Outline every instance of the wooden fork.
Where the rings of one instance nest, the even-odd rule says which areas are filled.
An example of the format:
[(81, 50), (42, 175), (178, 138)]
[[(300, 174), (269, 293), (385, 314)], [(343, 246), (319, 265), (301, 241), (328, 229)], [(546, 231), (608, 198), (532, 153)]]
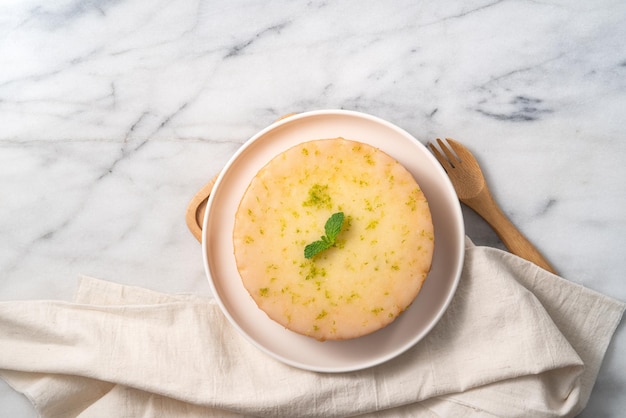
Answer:
[(552, 273), (556, 273), (554, 269), (540, 253), (528, 240), (511, 222), (502, 211), (493, 198), (477, 161), (468, 149), (453, 139), (446, 138), (447, 144), (437, 137), (437, 142), (442, 152), (432, 143), (428, 144), (430, 149), (446, 171), (455, 189), (460, 201), (472, 209), (484, 219), (493, 228), (504, 244), (512, 253), (532, 262)]

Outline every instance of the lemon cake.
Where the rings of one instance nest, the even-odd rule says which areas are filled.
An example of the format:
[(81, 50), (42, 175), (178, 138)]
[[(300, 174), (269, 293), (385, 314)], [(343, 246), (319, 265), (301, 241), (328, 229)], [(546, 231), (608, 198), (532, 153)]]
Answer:
[(273, 320), (290, 330), (322, 341), (349, 339), (369, 334), (390, 324), (414, 301), (430, 271), (434, 247), (433, 223), (427, 200), (414, 178), (401, 164), (379, 149), (360, 142), (339, 138), (303, 142), (277, 155), (257, 173), (246, 190), (235, 215), (233, 238), (235, 260), (244, 286), (261, 310)]

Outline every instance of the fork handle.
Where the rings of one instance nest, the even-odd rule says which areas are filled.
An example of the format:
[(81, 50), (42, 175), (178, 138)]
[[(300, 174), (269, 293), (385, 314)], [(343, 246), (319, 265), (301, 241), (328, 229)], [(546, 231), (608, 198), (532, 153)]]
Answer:
[(488, 188), (484, 188), (476, 197), (463, 200), (463, 202), (477, 213), (491, 226), (507, 248), (514, 254), (532, 262), (550, 272), (557, 274), (555, 270), (545, 258), (541, 254), (538, 250), (514, 225), (502, 211), (491, 195)]

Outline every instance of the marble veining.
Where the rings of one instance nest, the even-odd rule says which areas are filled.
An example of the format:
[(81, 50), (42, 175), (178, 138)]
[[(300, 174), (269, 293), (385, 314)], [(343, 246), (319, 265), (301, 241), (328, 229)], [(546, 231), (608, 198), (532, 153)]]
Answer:
[[(163, 291), (209, 294), (198, 244), (185, 228), (184, 215), (188, 201), (252, 135), (286, 113), (328, 108), (356, 110), (376, 115), (400, 126), (425, 143), (437, 137), (452, 137), (464, 143), (476, 154), (497, 199), (511, 219), (540, 248), (564, 278), (625, 301), (626, 187), (624, 110), (626, 106), (626, 3), (620, 0), (579, 1), (447, 0), (438, 2), (314, 1), (305, 2), (142, 0), (11, 0), (0, 3), (0, 299), (70, 298), (80, 273)], [(584, 417), (618, 416), (626, 409), (625, 334), (622, 324), (613, 341)], [(471, 210), (463, 208), (467, 233), (478, 244), (503, 247), (497, 236)], [(35, 416), (29, 403), (0, 382), (0, 404), (9, 416)]]

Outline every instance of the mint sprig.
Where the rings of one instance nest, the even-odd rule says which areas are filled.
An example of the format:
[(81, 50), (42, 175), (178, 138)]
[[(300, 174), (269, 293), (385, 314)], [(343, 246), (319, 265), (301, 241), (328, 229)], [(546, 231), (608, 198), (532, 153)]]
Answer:
[(304, 254), (305, 258), (309, 259), (334, 245), (337, 237), (342, 227), (344, 220), (344, 212), (337, 212), (330, 216), (330, 218), (326, 221), (324, 229), (325, 229), (325, 236), (321, 236), (321, 239), (313, 242), (307, 245), (304, 250)]

